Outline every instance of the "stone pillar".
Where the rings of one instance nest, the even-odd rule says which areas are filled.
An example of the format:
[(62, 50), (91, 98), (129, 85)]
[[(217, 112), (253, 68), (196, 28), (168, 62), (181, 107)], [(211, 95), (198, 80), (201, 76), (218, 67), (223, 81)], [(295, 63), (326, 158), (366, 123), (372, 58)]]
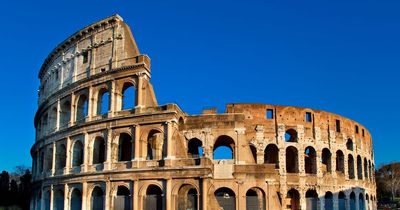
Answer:
[(116, 84), (115, 80), (112, 80), (111, 83), (111, 87), (109, 91), (109, 117), (113, 117), (114, 116), (116, 111), (117, 111), (116, 106), (117, 97)]
[(359, 199), (359, 195), (358, 197), (359, 193), (355, 193), (356, 197), (355, 195), (355, 200), (356, 210), (361, 210), (359, 207), (361, 201)]
[(257, 158), (256, 156), (257, 160), (256, 158), (256, 164), (263, 164), (264, 162), (264, 152), (260, 151), (257, 150), (257, 155), (256, 153)]
[(53, 151), (52, 149), (53, 152), (52, 157), (52, 164), (51, 175), (54, 176), (55, 172), (56, 168), (55, 170), (56, 153), (57, 151), (56, 152), (57, 147), (56, 149), (56, 144), (54, 141), (52, 144)]
[(112, 137), (113, 137), (112, 133), (112, 129), (110, 128), (107, 129), (106, 146), (106, 160), (104, 164), (104, 169), (107, 170), (111, 170), (112, 160)]
[(134, 104), (136, 105), (135, 108), (140, 108), (144, 107), (143, 94), (144, 96), (143, 89), (144, 81), (143, 81), (145, 76), (147, 76), (143, 73), (139, 73), (138, 76), (138, 80), (136, 90), (136, 102)]
[(55, 130), (58, 131), (60, 127), (60, 118), (61, 106), (60, 99), (58, 99), (57, 102), (57, 106), (56, 121)]
[(44, 194), (45, 196), (43, 189), (43, 187), (41, 187), (40, 192), (41, 193), (40, 208), (39, 210), (44, 210), (45, 201), (44, 198)]
[(104, 195), (105, 203), (104, 201), (105, 209), (115, 209), (113, 208), (112, 208), (111, 201), (112, 197), (111, 192), (111, 183), (108, 179), (106, 182), (106, 186), (104, 191)]
[(298, 162), (299, 172), (301, 176), (305, 176), (305, 168), (304, 153), (304, 148), (300, 146), (297, 148), (299, 149), (298, 152)]
[(350, 194), (346, 193), (348, 194), (345, 194), (345, 206), (346, 210), (350, 210)]
[(299, 190), (300, 198), (300, 203), (299, 201), (300, 205), (300, 210), (306, 210), (306, 202), (307, 204), (305, 196), (305, 191), (303, 190)]
[(325, 210), (325, 199), (322, 195), (319, 199), (319, 206), (320, 206), (319, 210)]
[(91, 85), (88, 89), (88, 98), (87, 113), (88, 113), (87, 116), (87, 120), (91, 120), (93, 116), (94, 116), (98, 113), (95, 113), (96, 110), (94, 110), (94, 103), (96, 103), (96, 101), (94, 101), (93, 92), (93, 88)]
[(133, 191), (132, 195), (133, 195), (132, 199), (133, 205), (132, 203), (133, 210), (139, 209), (139, 192), (138, 194), (139, 188), (139, 180), (134, 180), (133, 183)]
[(134, 160), (137, 161), (145, 159), (141, 156), (140, 150), (141, 146), (140, 137), (140, 125), (134, 125), (134, 140), (133, 138), (134, 144)]
[(73, 126), (75, 122), (75, 115), (76, 117), (75, 110), (75, 104), (76, 104), (75, 100), (76, 98), (75, 93), (72, 93), (71, 96), (71, 101), (70, 116), (70, 126)]
[(318, 149), (316, 149), (316, 163), (317, 177), (323, 177), (322, 168), (322, 151)]
[(338, 198), (339, 200), (338, 196), (339, 194), (338, 193), (334, 193), (332, 198), (333, 200), (333, 209), (339, 209), (339, 201)]
[[(88, 203), (87, 202), (88, 193), (87, 190), (87, 182), (83, 182), (82, 185), (82, 210), (84, 210), (88, 209), (87, 206)], [(90, 200), (90, 195), (89, 198)]]
[(51, 185), (50, 190), (50, 210), (53, 210), (54, 208), (54, 201), (55, 203), (54, 196), (54, 185)]
[[(166, 126), (165, 127), (166, 137), (166, 141), (167, 145), (166, 146), (167, 152), (166, 159), (175, 159), (174, 150), (174, 145), (172, 141), (173, 141), (172, 137), (173, 133), (173, 126), (174, 122), (170, 121), (165, 122)], [(165, 145), (165, 142), (164, 143)]]
[(201, 180), (201, 204), (200, 209), (205, 210), (209, 209), (208, 208), (208, 204), (209, 205), (207, 201), (208, 201), (208, 182), (207, 178), (203, 177)]
[(332, 175), (335, 179), (336, 175), (336, 163), (337, 165), (336, 160), (336, 156), (337, 158), (336, 153), (336, 151), (331, 151), (331, 169)]
[[(241, 144), (239, 143), (244, 142), (246, 142), (245, 129), (244, 127), (238, 127), (240, 128), (235, 128), (236, 136), (237, 136), (235, 144), (234, 156), (235, 164), (243, 164), (244, 162), (241, 158), (240, 154), (241, 152), (241, 148), (243, 148)], [(263, 160), (262, 161), (263, 163)]]
[(67, 137), (66, 152), (66, 162), (64, 170), (64, 174), (69, 174), (71, 170), (71, 158), (73, 149), (71, 147), (71, 141), (70, 137)]
[(344, 162), (344, 166), (345, 178), (347, 180), (349, 179), (349, 175), (348, 164), (348, 157), (347, 153), (344, 153), (344, 157), (343, 158)]
[(88, 166), (89, 166), (91, 162), (90, 160), (90, 156), (91, 152), (90, 153), (90, 148), (89, 141), (90, 143), (89, 136), (89, 135), (86, 131), (84, 134), (83, 146), (84, 146), (83, 156), (84, 154), (83, 161), (83, 165), (81, 167), (81, 171), (86, 172), (88, 171)]
[(172, 179), (167, 179), (166, 182), (165, 199), (166, 197), (166, 210), (172, 210), (172, 201), (173, 203), (172, 194)]
[(69, 188), (68, 184), (64, 184), (64, 209), (66, 210), (70, 209), (70, 204), (69, 200), (70, 202), (69, 192)]

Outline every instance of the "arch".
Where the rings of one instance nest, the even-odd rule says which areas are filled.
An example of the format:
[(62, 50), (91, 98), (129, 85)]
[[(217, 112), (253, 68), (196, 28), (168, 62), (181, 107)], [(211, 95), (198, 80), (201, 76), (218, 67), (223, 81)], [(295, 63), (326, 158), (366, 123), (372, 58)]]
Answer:
[(360, 155), (358, 155), (357, 158), (357, 178), (361, 180), (362, 178), (363, 180), (362, 165), (362, 160)]
[(230, 137), (226, 135), (221, 135), (223, 136), (219, 136), (215, 142), (213, 148), (213, 159), (217, 160), (224, 159), (234, 159), (234, 152), (235, 144), (234, 140)]
[(366, 202), (365, 200), (366, 205), (366, 209), (369, 210), (370, 210), (370, 203), (371, 203), (369, 199), (369, 196), (366, 192), (365, 198)]
[(325, 194), (324, 201), (325, 199), (324, 208), (325, 206), (325, 210), (333, 210), (333, 196), (332, 192), (328, 191)]
[(123, 84), (122, 93), (122, 97), (121, 110), (133, 109), (134, 108), (136, 104), (135, 89), (133, 84), (129, 82), (127, 82)]
[(50, 171), (52, 170), (53, 160), (53, 150), (52, 148), (48, 148), (46, 153), (45, 156), (46, 156), (45, 161), (46, 164), (45, 171)]
[(298, 140), (298, 134), (296, 130), (294, 129), (288, 129), (287, 131), (286, 129), (285, 136), (285, 141), (288, 142), (297, 142)]
[(44, 210), (50, 210), (51, 200), (52, 199), (51, 195), (50, 190), (48, 190), (45, 192), (44, 199)]
[(343, 191), (340, 191), (338, 195), (338, 209), (341, 210), (346, 210), (345, 194)]
[(37, 191), (36, 203), (35, 207), (37, 207), (34, 209), (41, 210), (42, 202), (42, 193), (39, 189), (39, 191)]
[(197, 189), (193, 186), (189, 184), (185, 184), (181, 186), (178, 192), (177, 199), (177, 210), (198, 210), (199, 208), (198, 194)]
[(88, 113), (88, 103), (87, 96), (83, 94), (82, 94), (78, 96), (78, 99), (76, 105), (76, 121), (80, 121), (85, 119), (87, 117)]
[(370, 180), (372, 180), (372, 169), (371, 162), (372, 161), (368, 160), (368, 171)]
[(75, 187), (72, 191), (71, 196), (70, 207), (71, 205), (71, 210), (81, 210), (82, 208), (82, 194), (80, 190), (76, 188)]
[(93, 144), (93, 156), (92, 163), (95, 164), (100, 164), (104, 163), (105, 159), (105, 142), (103, 138), (101, 137), (96, 137)]
[(355, 178), (354, 165), (354, 159), (352, 155), (350, 153), (348, 156), (348, 171), (349, 179), (353, 179)]
[(346, 143), (346, 146), (347, 150), (353, 151), (354, 147), (354, 145), (352, 139), (349, 138)]
[(256, 187), (249, 189), (246, 193), (246, 210), (264, 210), (266, 205), (265, 194), (263, 190), (257, 187)]
[(345, 173), (344, 160), (344, 155), (342, 151), (341, 150), (337, 150), (336, 155), (336, 171), (339, 172), (343, 173), (343, 174)]
[(103, 210), (104, 208), (104, 193), (102, 189), (98, 186), (95, 186), (92, 191), (91, 196), (91, 210)]
[(56, 165), (55, 163), (56, 170), (63, 169), (66, 165), (66, 148), (64, 144), (61, 144), (57, 146), (56, 153)]
[(350, 205), (350, 210), (356, 210), (356, 204), (355, 193), (353, 192), (351, 192), (349, 197), (350, 197), (349, 201)]
[(109, 92), (106, 88), (102, 88), (98, 91), (97, 100), (97, 109), (96, 114), (98, 115), (102, 115), (108, 113), (110, 107)]
[(298, 152), (296, 148), (292, 146), (290, 146), (286, 148), (286, 172), (289, 173), (297, 173), (299, 172), (298, 165)]
[(60, 127), (64, 127), (68, 125), (70, 123), (71, 113), (71, 104), (70, 100), (66, 100), (61, 104), (60, 119)]
[(144, 204), (144, 209), (147, 210), (162, 210), (164, 201), (163, 191), (162, 190), (159, 186), (151, 184), (147, 187)]
[(59, 189), (55, 191), (54, 195), (53, 210), (63, 210), (64, 208), (64, 191), (60, 189)]
[(83, 145), (81, 141), (77, 140), (78, 141), (75, 141), (73, 145), (72, 156), (72, 165), (73, 167), (77, 166), (81, 166), (83, 163), (83, 157), (84, 153), (83, 149)]
[(289, 199), (290, 199), (290, 204), (289, 208), (292, 210), (300, 210), (300, 196), (299, 192), (295, 189), (290, 189), (287, 194), (286, 198)]
[(49, 128), (50, 132), (52, 132), (56, 130), (57, 124), (57, 116), (58, 110), (57, 112), (57, 107), (53, 107), (51, 110), (50, 114), (49, 115), (50, 119), (49, 120)]
[(221, 209), (230, 210), (235, 210), (236, 208), (236, 197), (234, 191), (233, 192), (230, 188), (224, 187), (220, 187), (222, 188), (218, 188), (214, 193), (214, 195)]
[(318, 195), (316, 191), (312, 189), (308, 190), (307, 190), (305, 197), (306, 197), (306, 209), (309, 210), (317, 210), (318, 208)]
[(132, 157), (133, 146), (132, 139), (130, 135), (126, 133), (122, 133), (119, 135), (118, 152), (118, 161), (131, 161), (133, 156)]
[(153, 129), (153, 130), (150, 131), (147, 138), (147, 160), (160, 160), (165, 156), (164, 147), (164, 135), (161, 131)]
[(250, 144), (249, 147), (254, 161), (254, 163), (258, 164), (257, 163), (257, 151), (256, 147), (252, 144)]
[(322, 151), (322, 164), (324, 167), (325, 171), (330, 173), (331, 171), (332, 173), (331, 164), (332, 164), (331, 161), (331, 157), (332, 155), (329, 149), (328, 148), (324, 148)]
[(364, 158), (364, 165), (363, 163), (364, 167), (364, 176), (367, 181), (369, 179), (368, 170), (368, 163), (366, 158)]
[(316, 160), (316, 152), (314, 148), (310, 146), (305, 149), (304, 155), (305, 173), (311, 174), (315, 174), (317, 173)]
[(358, 201), (359, 205), (359, 210), (365, 210), (365, 202), (364, 197), (362, 192), (361, 194), (360, 192)]
[(193, 138), (188, 141), (188, 152), (187, 150), (188, 157), (194, 158), (198, 158), (203, 156), (202, 141), (197, 138)]
[(117, 210), (130, 210), (131, 208), (131, 193), (129, 189), (125, 186), (118, 186), (117, 188), (117, 192), (114, 199), (114, 209)]
[(279, 148), (274, 144), (270, 144), (265, 148), (264, 155), (264, 163), (267, 164), (275, 164), (275, 168), (279, 169)]

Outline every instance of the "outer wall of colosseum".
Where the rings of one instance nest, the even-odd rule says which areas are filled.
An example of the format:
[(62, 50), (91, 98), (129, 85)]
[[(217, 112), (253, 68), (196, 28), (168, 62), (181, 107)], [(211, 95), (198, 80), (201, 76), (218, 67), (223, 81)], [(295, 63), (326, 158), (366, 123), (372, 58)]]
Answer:
[(36, 140), (31, 150), (33, 161), (34, 191), (31, 204), (31, 210), (88, 209), (124, 209), (169, 210), (262, 209), (274, 210), (281, 209), (344, 209), (367, 210), (376, 209), (376, 186), (374, 180), (374, 161), (371, 136), (367, 129), (357, 122), (332, 113), (306, 108), (260, 104), (228, 104), (225, 113), (217, 113), (212, 109), (206, 110), (200, 115), (188, 115), (175, 104), (158, 105), (151, 83), (150, 58), (140, 53), (129, 28), (117, 14), (83, 28), (55, 48), (44, 62), (39, 74), (40, 86), (38, 103), (39, 107), (35, 117)]

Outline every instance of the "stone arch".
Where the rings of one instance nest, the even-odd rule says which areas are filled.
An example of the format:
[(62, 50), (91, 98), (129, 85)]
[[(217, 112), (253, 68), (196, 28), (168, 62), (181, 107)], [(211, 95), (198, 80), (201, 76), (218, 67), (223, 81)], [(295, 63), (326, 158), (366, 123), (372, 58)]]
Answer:
[(71, 115), (71, 103), (70, 99), (63, 99), (61, 103), (60, 109), (61, 107), (60, 114), (60, 118), (59, 123), (60, 121), (60, 127), (65, 127), (70, 123)]
[(347, 150), (353, 151), (354, 149), (354, 144), (352, 140), (352, 139), (349, 138), (346, 143), (346, 146)]
[(134, 81), (133, 80), (131, 81), (125, 81), (122, 85), (120, 91), (120, 97), (118, 100), (120, 105), (118, 108), (118, 110), (126, 110), (135, 108), (135, 107), (137, 103), (137, 96), (136, 98), (137, 93), (137, 89), (135, 88), (136, 86)]
[(81, 210), (82, 208), (82, 195), (81, 191), (77, 188), (73, 188), (70, 195), (70, 206), (71, 210)]
[(292, 210), (300, 210), (300, 195), (298, 191), (295, 189), (294, 188), (290, 189), (287, 193), (286, 198), (289, 199), (290, 205), (289, 203), (289, 208)]
[(235, 141), (230, 136), (224, 135), (220, 135), (216, 140), (213, 146), (213, 159), (217, 160), (220, 159), (234, 159), (235, 157), (234, 150), (235, 152)]
[(56, 106), (53, 106), (51, 109), (49, 116), (50, 117), (49, 122), (49, 128), (50, 132), (52, 132), (56, 130), (57, 122), (58, 119), (57, 118), (58, 111)]
[(266, 205), (265, 193), (264, 192), (261, 188), (255, 187), (251, 188), (246, 192), (246, 210), (264, 210)]
[(165, 202), (164, 200), (164, 196), (162, 188), (157, 185), (151, 184), (147, 186), (146, 193), (144, 198), (143, 207), (144, 210), (162, 210), (163, 206)]
[(286, 172), (289, 173), (297, 173), (299, 172), (298, 161), (298, 153), (297, 148), (293, 146), (290, 146), (286, 148)]
[(336, 172), (340, 172), (344, 174), (345, 172), (344, 159), (344, 155), (342, 151), (341, 150), (337, 150), (336, 155)]
[(105, 84), (105, 86), (100, 88), (97, 93), (96, 114), (96, 115), (100, 115), (107, 114), (110, 109), (110, 94), (107, 86)]
[(134, 150), (133, 146), (134, 144), (134, 143), (130, 134), (126, 133), (121, 133), (119, 134), (118, 149), (118, 161), (131, 161), (134, 156), (132, 155)]
[(105, 162), (105, 157), (106, 147), (104, 138), (100, 136), (98, 136), (94, 139), (93, 144), (92, 162), (92, 164), (101, 164)]
[(348, 171), (349, 179), (353, 179), (355, 178), (354, 165), (354, 159), (352, 155), (350, 153), (348, 156)]
[(58, 210), (63, 210), (64, 208), (64, 191), (62, 189), (58, 189), (56, 190), (55, 190), (54, 194), (53, 209)]
[(315, 149), (311, 146), (309, 146), (305, 149), (304, 154), (304, 159), (305, 173), (311, 174), (315, 174), (317, 173), (316, 160), (316, 153)]
[(363, 193), (359, 193), (359, 197), (358, 202), (359, 206), (359, 210), (365, 210), (365, 202)]
[(84, 148), (82, 142), (80, 140), (76, 140), (73, 144), (72, 155), (72, 167), (79, 166), (81, 166), (83, 164)]
[(50, 210), (51, 200), (52, 199), (50, 189), (47, 189), (44, 194), (44, 210)]
[(319, 202), (317, 191), (313, 189), (308, 189), (305, 195), (306, 201), (306, 209), (309, 210), (317, 210), (318, 208), (318, 200)]
[(188, 157), (194, 158), (198, 158), (203, 156), (203, 151), (202, 147), (203, 145), (202, 141), (197, 138), (193, 138), (188, 141), (188, 152), (187, 150)]
[(220, 187), (222, 188), (218, 188), (214, 193), (214, 195), (218, 203), (222, 210), (223, 209), (232, 210), (236, 209), (236, 196), (234, 192), (234, 191), (229, 188), (225, 187)]
[(250, 143), (249, 146), (251, 153), (255, 164), (256, 163), (257, 165), (257, 149), (254, 145)]
[(356, 210), (356, 200), (355, 193), (353, 192), (351, 192), (349, 196), (349, 198), (350, 210)]
[(117, 186), (116, 192), (114, 195), (114, 209), (119, 210), (130, 210), (131, 208), (132, 199), (131, 192), (128, 187), (127, 187), (123, 185), (118, 185), (120, 186)]
[(91, 192), (90, 203), (91, 210), (103, 210), (104, 208), (104, 196), (105, 198), (104, 192), (102, 188), (98, 186), (94, 186)]
[(346, 210), (346, 197), (344, 192), (342, 191), (341, 190), (338, 194), (338, 209), (341, 210)]
[(45, 166), (45, 171), (50, 171), (52, 170), (53, 162), (53, 149), (49, 146), (50, 147), (46, 150), (45, 157), (45, 162), (46, 164), (45, 163), (46, 168)]
[(77, 122), (85, 120), (85, 119), (88, 115), (88, 98), (86, 94), (82, 93), (77, 98), (75, 106), (76, 108), (76, 112), (75, 119)]
[(161, 131), (157, 129), (153, 129), (151, 130), (150, 130), (147, 136), (147, 141), (146, 139), (147, 145), (147, 160), (160, 160), (165, 156), (164, 145), (164, 133)]
[(357, 158), (357, 178), (361, 180), (362, 179), (363, 179), (362, 164), (362, 160), (360, 155), (358, 155)]
[(334, 207), (333, 203), (334, 199), (333, 201), (333, 196), (332, 192), (328, 191), (325, 193), (324, 200), (325, 201), (324, 204), (325, 210), (332, 210), (334, 209), (333, 205)]
[(194, 210), (198, 210), (199, 208), (199, 193), (198, 189), (194, 186), (190, 184), (182, 184), (179, 189), (177, 193), (176, 199), (176, 206), (178, 210), (185, 210), (189, 209)]
[(332, 172), (331, 165), (332, 165), (332, 161), (331, 159), (332, 155), (329, 149), (328, 148), (324, 148), (322, 151), (322, 164), (324, 169), (322, 170), (328, 172), (330, 172), (328, 173)]
[(275, 164), (275, 168), (279, 169), (279, 148), (274, 144), (270, 144), (265, 148), (264, 153), (264, 163), (267, 164)]
[(285, 135), (285, 141), (288, 142), (298, 142), (298, 134), (296, 130), (291, 128), (291, 129), (286, 130)]
[(364, 165), (363, 169), (364, 167), (364, 176), (367, 181), (369, 179), (368, 170), (368, 163), (366, 158), (364, 158), (363, 167)]
[(55, 169), (58, 170), (63, 169), (66, 165), (66, 148), (65, 144), (58, 144), (56, 150), (56, 158)]

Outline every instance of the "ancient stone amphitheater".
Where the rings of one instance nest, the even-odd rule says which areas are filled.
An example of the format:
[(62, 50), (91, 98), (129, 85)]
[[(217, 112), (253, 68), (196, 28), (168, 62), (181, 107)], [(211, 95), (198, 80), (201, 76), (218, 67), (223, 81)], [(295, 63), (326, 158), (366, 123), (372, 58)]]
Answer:
[(367, 129), (357, 122), (332, 113), (308, 108), (262, 104), (228, 104), (224, 113), (218, 113), (213, 109), (204, 110), (201, 115), (188, 115), (175, 104), (158, 105), (151, 81), (150, 57), (140, 53), (129, 28), (119, 15), (114, 15), (86, 27), (72, 35), (56, 47), (45, 60), (39, 72), (40, 86), (38, 94), (38, 108), (35, 118), (36, 140), (31, 150), (33, 161), (34, 191), (30, 209), (40, 210), (81, 209), (189, 210), (278, 209), (353, 209), (357, 210), (376, 209), (376, 187), (374, 179), (374, 161), (371, 136)]

